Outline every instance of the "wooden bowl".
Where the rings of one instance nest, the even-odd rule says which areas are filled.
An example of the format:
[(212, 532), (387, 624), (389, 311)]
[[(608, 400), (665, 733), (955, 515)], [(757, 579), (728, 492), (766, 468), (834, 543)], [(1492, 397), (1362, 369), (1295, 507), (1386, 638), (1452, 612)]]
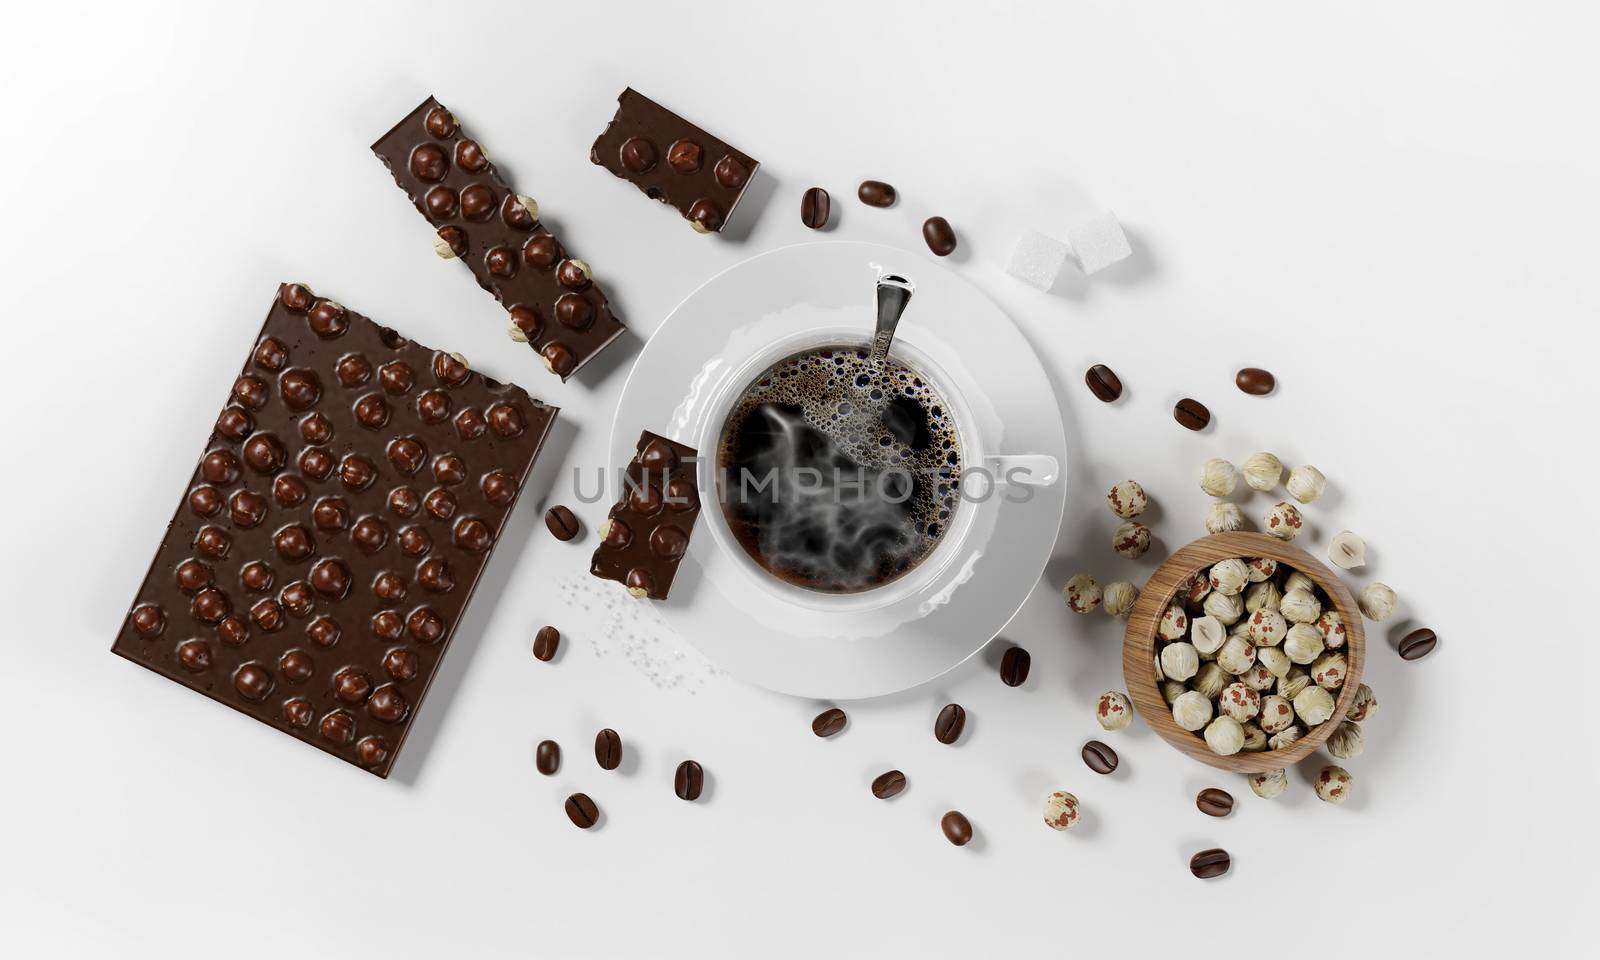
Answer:
[[(1282, 540), (1254, 532), (1230, 532), (1203, 537), (1179, 549), (1152, 574), (1130, 614), (1124, 640), (1123, 662), (1125, 683), (1137, 713), (1169, 744), (1199, 761), (1218, 768), (1245, 774), (1264, 772), (1293, 765), (1318, 749), (1337, 727), (1354, 700), (1364, 667), (1365, 641), (1362, 616), (1347, 586), (1331, 571), (1314, 557)], [(1347, 679), (1339, 691), (1333, 716), (1286, 749), (1222, 756), (1212, 752), (1199, 732), (1186, 731), (1174, 722), (1170, 707), (1158, 689), (1153, 666), (1160, 618), (1173, 601), (1181, 584), (1194, 574), (1224, 559), (1269, 557), (1307, 575), (1321, 588), (1343, 619), (1346, 629)]]

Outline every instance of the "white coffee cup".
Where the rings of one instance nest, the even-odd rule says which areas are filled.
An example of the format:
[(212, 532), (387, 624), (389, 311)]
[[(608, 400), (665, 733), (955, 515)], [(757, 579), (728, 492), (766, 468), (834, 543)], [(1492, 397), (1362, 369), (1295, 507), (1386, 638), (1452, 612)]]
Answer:
[[(981, 397), (980, 384), (965, 381), (958, 363), (941, 364), (934, 355), (938, 346), (920, 347), (914, 323), (906, 323), (896, 336), (890, 356), (925, 377), (945, 400), (957, 432), (962, 458), (962, 495), (949, 526), (932, 552), (908, 572), (879, 586), (852, 593), (833, 593), (810, 589), (784, 581), (756, 562), (737, 540), (719, 504), (708, 503), (701, 514), (713, 540), (752, 587), (773, 593), (789, 602), (825, 612), (865, 612), (926, 593), (925, 603), (939, 603), (934, 586), (951, 565), (972, 561), (973, 531), (992, 527), (996, 510), (1004, 509), (1007, 500), (1032, 496), (1028, 489), (1060, 483), (1060, 463), (1047, 454), (996, 451), (989, 446), (985, 419), (970, 398)], [(700, 433), (690, 442), (700, 450), (699, 480), (701, 490), (723, 495), (717, 453), (724, 424), (749, 385), (771, 366), (790, 356), (828, 346), (867, 347), (871, 344), (862, 327), (830, 326), (797, 333), (771, 342), (740, 360), (732, 359), (731, 371), (709, 398), (706, 417), (700, 418)]]

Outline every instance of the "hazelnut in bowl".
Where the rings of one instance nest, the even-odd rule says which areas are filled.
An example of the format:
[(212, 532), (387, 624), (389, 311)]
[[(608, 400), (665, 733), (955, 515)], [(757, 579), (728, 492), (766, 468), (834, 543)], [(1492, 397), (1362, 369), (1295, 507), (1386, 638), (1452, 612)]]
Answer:
[(1179, 549), (1153, 573), (1129, 614), (1123, 653), (1124, 680), (1136, 710), (1166, 742), (1205, 764), (1244, 774), (1261, 774), (1291, 766), (1315, 751), (1337, 730), (1355, 700), (1364, 664), (1365, 642), (1361, 614), (1347, 586), (1319, 560), (1280, 539), (1252, 532), (1225, 532), (1201, 538)]

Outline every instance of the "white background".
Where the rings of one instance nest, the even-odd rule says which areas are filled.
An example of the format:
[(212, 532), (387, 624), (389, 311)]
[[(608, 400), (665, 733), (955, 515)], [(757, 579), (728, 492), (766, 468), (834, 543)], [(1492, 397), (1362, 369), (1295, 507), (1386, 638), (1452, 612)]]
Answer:
[[(1571, 946), (1595, 895), (1595, 436), (1597, 15), (1578, 4), (761, 4), (691, 4), (206, 4), (188, 8), (34, 4), (8, 11), (0, 78), (7, 93), (0, 171), (4, 289), (4, 661), (0, 676), (0, 951), (15, 956), (525, 955), (546, 957), (1058, 954), (1185, 952), (1517, 949)], [(594, 268), (640, 337), (711, 274), (755, 253), (815, 237), (798, 222), (799, 193), (817, 183), (834, 193), (838, 237), (918, 246), (921, 219), (944, 214), (962, 237), (954, 266), (1012, 314), (1055, 374), (1075, 460), (1058, 558), (1005, 636), (1034, 652), (1033, 677), (1019, 690), (999, 683), (990, 652), (921, 690), (854, 705), (846, 734), (819, 742), (807, 724), (820, 705), (766, 694), (713, 671), (640, 611), (600, 602), (582, 574), (592, 542), (555, 543), (537, 521), (546, 499), (527, 495), (393, 777), (381, 782), (117, 658), (107, 651), (275, 284), (294, 278), (562, 406), (564, 429), (538, 468), (543, 490), (602, 458), (626, 361), (595, 381), (560, 385), (503, 336), (503, 314), (458, 265), (435, 260), (429, 231), (367, 146), (431, 91), (452, 108)], [(1276, 802), (1179, 756), (1141, 724), (1105, 737), (1124, 758), (1115, 777), (1097, 778), (1078, 759), (1096, 694), (1120, 686), (1120, 623), (1067, 613), (1053, 591), (1073, 571), (1136, 580), (1202, 529), (1195, 465), (1262, 449), (1324, 469), (1331, 493), (1308, 511), (1317, 553), (1345, 525), (1368, 537), (1375, 575), (1399, 590), (1401, 613), (1373, 636), (1368, 678), (1381, 701), (1347, 806), (1319, 804), (1300, 769)], [(588, 162), (587, 148), (630, 83), (762, 159), (762, 205), (741, 210), (732, 237), (705, 238)], [(1043, 295), (1000, 269), (1021, 229), (1055, 232), (1097, 207), (1115, 209), (1133, 236), (1133, 261)], [(1102, 490), (1129, 475), (1156, 497), (1158, 549), (1138, 565), (1112, 556)], [(1077, 793), (1087, 821), (1064, 836), (1040, 824), (1041, 798), (1054, 787)], [(1129, 393), (1113, 408), (1089, 399), (1080, 372), (1095, 360), (1117, 368)], [(673, 798), (670, 771), (686, 755), (707, 765), (712, 789), (698, 805)], [(603, 724), (620, 730), (634, 759), (618, 774), (596, 769), (588, 745)], [(1401, 663), (1391, 641), (1409, 623), (1433, 625), (1444, 641), (1426, 661)], [(931, 717), (951, 698), (971, 711), (970, 733), (953, 749), (932, 740)], [(1233, 874), (1212, 883), (1188, 875), (1188, 854), (1214, 844), (1235, 852)], [(578, 832), (560, 811), (572, 789), (589, 791), (606, 811), (602, 830)], [(1184, 393), (1211, 404), (1214, 428), (1190, 436), (1167, 413)], [(1241, 801), (1230, 820), (1202, 818), (1191, 799), (1205, 785), (1227, 786)], [(1240, 364), (1271, 367), (1282, 390), (1258, 401), (1230, 385)], [(979, 841), (957, 850), (939, 836), (938, 815), (955, 806), (973, 818)], [(862, 177), (893, 181), (903, 200), (885, 212), (852, 199)], [(536, 663), (528, 643), (546, 621), (569, 638), (557, 663)], [(885, 804), (866, 785), (889, 765), (908, 772), (911, 789)], [(531, 749), (546, 736), (567, 748), (558, 777), (536, 774)]]

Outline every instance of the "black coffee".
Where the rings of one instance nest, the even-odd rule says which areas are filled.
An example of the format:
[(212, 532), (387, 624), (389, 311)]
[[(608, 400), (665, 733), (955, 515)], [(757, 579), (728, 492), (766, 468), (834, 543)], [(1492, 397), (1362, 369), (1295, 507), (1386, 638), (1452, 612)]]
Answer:
[(769, 367), (743, 392), (723, 427), (719, 447), (721, 503), (732, 532), (754, 561), (778, 577), (797, 586), (832, 593), (858, 592), (889, 583), (914, 568), (935, 549), (957, 509), (961, 454), (956, 426), (943, 398), (919, 373), (892, 359), (874, 363), (865, 347), (844, 346), (814, 349), (795, 354)]

